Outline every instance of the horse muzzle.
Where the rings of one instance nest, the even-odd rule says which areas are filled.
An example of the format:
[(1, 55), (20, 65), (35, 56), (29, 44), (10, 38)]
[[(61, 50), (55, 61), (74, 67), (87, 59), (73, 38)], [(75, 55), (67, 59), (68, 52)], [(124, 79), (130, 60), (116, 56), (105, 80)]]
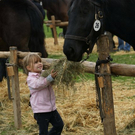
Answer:
[(68, 42), (66, 42), (66, 39), (63, 47), (63, 51), (66, 56), (68, 60), (78, 62), (82, 60), (82, 54), (84, 53), (77, 51), (79, 50), (75, 49), (75, 47), (68, 44)]

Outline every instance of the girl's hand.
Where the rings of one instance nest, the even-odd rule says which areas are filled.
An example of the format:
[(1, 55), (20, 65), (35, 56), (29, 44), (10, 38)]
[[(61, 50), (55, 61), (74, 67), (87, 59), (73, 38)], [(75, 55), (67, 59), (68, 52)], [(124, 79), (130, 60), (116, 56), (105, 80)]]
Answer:
[(53, 79), (57, 76), (57, 71), (54, 72), (54, 68), (51, 72), (51, 75)]

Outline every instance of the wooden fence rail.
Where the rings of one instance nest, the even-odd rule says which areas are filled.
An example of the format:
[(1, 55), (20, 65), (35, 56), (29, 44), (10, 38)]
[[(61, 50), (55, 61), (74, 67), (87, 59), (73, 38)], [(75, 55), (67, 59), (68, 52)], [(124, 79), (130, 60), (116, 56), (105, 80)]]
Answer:
[[(128, 76), (135, 77), (135, 65), (123, 64), (115, 63), (111, 63), (110, 65), (111, 69), (111, 73), (114, 75), (124, 76)], [(85, 68), (85, 72), (94, 74), (95, 72), (95, 67), (96, 63), (94, 62), (85, 61), (81, 64), (83, 64)], [(50, 67), (52, 62), (57, 61), (57, 59), (43, 58), (42, 57), (42, 61), (45, 67), (45, 68), (49, 68)], [(18, 51), (17, 54), (18, 56), (18, 65), (22, 67), (22, 59), (19, 59), (20, 58), (22, 58), (26, 56), (27, 54), (32, 53), (32, 52), (24, 52)], [(8, 51), (5, 52), (1, 51), (0, 52), (0, 58), (8, 58), (10, 56), (10, 52)], [(41, 53), (35, 52), (35, 53), (33, 52), (34, 54), (37, 54), (41, 56)]]
[[(30, 53), (33, 54), (39, 54), (37, 55), (41, 56), (41, 53), (37, 52), (25, 52), (17, 51), (17, 54), (18, 58), (23, 58)], [(10, 51), (0, 51), (0, 58), (6, 58), (10, 57)]]
[(68, 21), (64, 22), (61, 22), (61, 20), (55, 20), (55, 16), (51, 16), (51, 20), (45, 21), (43, 22), (47, 25), (46, 26), (51, 28), (52, 29), (53, 29), (54, 43), (54, 45), (58, 45), (57, 33), (56, 28), (57, 27), (61, 27), (68, 26)]
[[(116, 135), (115, 122), (114, 114), (113, 99), (112, 89), (111, 76), (108, 76), (108, 74), (111, 74), (123, 76), (130, 76), (134, 77), (135, 75), (135, 65), (131, 65), (114, 63), (107, 63), (105, 64), (101, 64), (100, 69), (100, 73), (102, 74), (106, 74), (103, 80), (106, 84), (104, 87), (100, 88), (102, 93), (103, 111), (105, 116), (103, 120), (104, 130), (104, 135)], [(14, 74), (9, 77), (12, 77), (12, 93), (13, 105), (14, 113), (15, 127), (20, 128), (21, 126), (21, 116), (20, 101), (19, 86), (18, 69), (18, 65), (22, 67), (22, 59), (28, 54), (32, 52), (23, 52), (17, 51), (17, 48), (15, 47), (10, 47), (10, 52), (0, 52), (0, 58), (6, 58), (10, 57), (10, 66), (12, 66), (14, 73)], [(100, 60), (104, 59), (109, 55), (109, 51), (105, 51), (110, 49), (104, 49), (108, 42), (106, 42), (107, 39), (108, 38), (103, 36), (99, 44), (101, 44), (100, 47), (102, 50), (99, 54), (99, 56)], [(95, 67), (96, 63), (94, 62), (90, 62), (86, 61), (81, 64), (83, 64), (85, 68), (85, 72), (95, 74)], [(50, 67), (52, 62), (57, 61), (57, 59), (42, 58), (42, 60), (43, 64), (46, 69)], [(36, 53), (36, 54), (41, 55), (40, 53)], [(106, 52), (106, 57), (105, 55)], [(104, 48), (103, 46), (104, 44)], [(111, 127), (110, 125), (111, 123)]]

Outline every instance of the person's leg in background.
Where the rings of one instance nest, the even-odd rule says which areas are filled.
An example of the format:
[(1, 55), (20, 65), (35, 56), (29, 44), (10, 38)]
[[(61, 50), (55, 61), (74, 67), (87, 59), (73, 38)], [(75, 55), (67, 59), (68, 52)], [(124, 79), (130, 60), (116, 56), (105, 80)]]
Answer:
[(126, 41), (124, 50), (126, 51), (130, 51), (131, 45), (130, 47), (130, 43), (129, 45)]
[(118, 50), (124, 50), (124, 41), (120, 38), (118, 36), (118, 42), (119, 46), (118, 44)]

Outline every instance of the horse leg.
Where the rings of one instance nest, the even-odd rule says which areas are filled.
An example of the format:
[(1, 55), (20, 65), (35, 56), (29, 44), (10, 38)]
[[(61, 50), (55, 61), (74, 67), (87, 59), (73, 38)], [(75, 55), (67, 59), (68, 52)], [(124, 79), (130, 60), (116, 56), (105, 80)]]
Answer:
[[(5, 76), (6, 79), (6, 73), (7, 75), (6, 70), (6, 65), (5, 65), (7, 58), (0, 58), (0, 83), (2, 81)], [(2, 38), (0, 38), (0, 51), (8, 51), (9, 50), (9, 46), (4, 42)]]
[(6, 79), (6, 65), (5, 64), (7, 59), (5, 58), (0, 58), (0, 83), (2, 81), (5, 76)]
[(8, 51), (9, 49), (9, 47), (5, 41), (0, 37), (0, 51)]

